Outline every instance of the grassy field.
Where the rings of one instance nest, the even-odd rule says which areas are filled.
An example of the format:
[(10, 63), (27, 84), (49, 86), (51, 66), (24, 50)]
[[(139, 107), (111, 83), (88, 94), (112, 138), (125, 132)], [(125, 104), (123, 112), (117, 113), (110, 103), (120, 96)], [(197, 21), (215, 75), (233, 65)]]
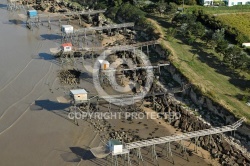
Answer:
[(230, 13), (237, 13), (246, 12), (250, 12), (250, 5), (238, 5), (230, 7), (226, 6), (214, 7), (209, 7), (201, 6), (195, 5), (197, 6), (185, 6), (186, 10), (186, 12), (187, 12), (191, 11), (190, 12), (194, 10), (201, 10), (205, 11), (205, 13), (209, 14), (213, 14)]
[[(211, 63), (214, 58), (212, 57), (206, 57), (208, 53), (206, 51), (196, 55), (194, 59), (191, 50), (194, 49), (190, 46), (186, 45), (179, 40), (175, 39), (169, 43), (175, 51), (176, 49), (176, 56), (172, 56), (172, 61), (176, 67), (180, 69), (183, 74), (188, 77), (188, 79), (198, 87), (203, 93), (207, 95), (215, 101), (221, 104), (228, 109), (233, 112), (237, 115), (244, 116), (248, 118), (248, 122), (250, 122), (250, 109), (245, 103), (238, 100), (236, 97), (238, 94), (247, 95), (247, 92), (242, 91), (241, 89), (231, 83), (230, 84), (231, 77), (222, 72), (222, 67), (221, 69), (210, 67)], [(206, 62), (210, 59), (210, 63)]]
[(238, 30), (243, 34), (249, 37), (250, 39), (250, 13), (246, 13), (248, 14), (235, 14), (219, 15), (215, 17), (222, 22), (224, 24), (232, 28), (234, 28)]
[[(250, 108), (243, 102), (237, 99), (236, 95), (248, 95), (250, 94), (242, 90), (236, 83), (243, 81), (238, 77), (240, 73), (236, 73), (227, 68), (219, 63), (219, 55), (214, 55), (213, 50), (209, 49), (205, 49), (201, 47), (202, 43), (198, 42), (192, 46), (188, 45), (183, 42), (181, 37), (177, 37), (170, 41), (166, 41), (164, 37), (161, 38), (162, 42), (166, 47), (172, 51), (173, 55), (171, 58), (171, 62), (189, 79), (189, 81), (201, 90), (203, 94), (209, 97), (218, 103), (219, 103), (232, 112), (238, 117), (242, 117), (243, 116), (247, 118), (249, 124), (250, 122)], [(165, 19), (157, 16), (150, 16), (152, 24), (158, 27), (157, 28), (160, 33), (164, 33), (160, 36), (165, 36), (166, 27), (170, 25)], [(250, 75), (246, 74), (247, 79), (250, 80)]]

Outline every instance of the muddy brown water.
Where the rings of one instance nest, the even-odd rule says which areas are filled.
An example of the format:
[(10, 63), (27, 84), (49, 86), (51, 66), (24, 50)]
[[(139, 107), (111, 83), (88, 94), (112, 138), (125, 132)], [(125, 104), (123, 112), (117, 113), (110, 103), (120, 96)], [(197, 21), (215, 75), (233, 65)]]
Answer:
[[(19, 165), (74, 165), (76, 162), (67, 162), (65, 159), (65, 153), (69, 156), (74, 156), (74, 152), (69, 147), (81, 147), (98, 145), (98, 139), (96, 139), (96, 133), (90, 133), (82, 139), (82, 134), (86, 135), (89, 129), (86, 125), (84, 128), (78, 128), (71, 122), (64, 118), (62, 110), (66, 108), (66, 105), (58, 104), (56, 97), (64, 95), (63, 91), (56, 90), (60, 88), (57, 84), (57, 72), (60, 68), (57, 62), (49, 52), (50, 47), (56, 47), (60, 44), (58, 40), (58, 36), (55, 32), (48, 30), (44, 25), (39, 29), (36, 28), (32, 31), (26, 28), (24, 22), (26, 20), (22, 20), (16, 15), (21, 12), (10, 12), (6, 10), (6, 0), (0, 0), (0, 92), (0, 159), (0, 165), (8, 166)], [(34, 102), (42, 103), (38, 110), (34, 110)], [(61, 110), (52, 110), (56, 107), (55, 104), (59, 105)], [(57, 25), (52, 25), (53, 30), (59, 29)]]

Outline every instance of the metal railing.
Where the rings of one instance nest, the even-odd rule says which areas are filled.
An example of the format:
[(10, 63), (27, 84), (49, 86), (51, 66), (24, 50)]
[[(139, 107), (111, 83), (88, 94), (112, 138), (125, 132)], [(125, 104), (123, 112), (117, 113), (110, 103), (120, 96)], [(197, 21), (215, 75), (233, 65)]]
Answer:
[(191, 132), (181, 134), (177, 135), (169, 136), (158, 138), (141, 141), (138, 141), (130, 143), (125, 144), (125, 146), (124, 148), (129, 150), (131, 149), (140, 148), (148, 146), (150, 146), (158, 144), (163, 144), (169, 142), (177, 141), (194, 138), (210, 135), (222, 133), (235, 130), (242, 124), (245, 119), (246, 118), (241, 118), (240, 120), (231, 125), (224, 126), (222, 127), (218, 127), (202, 130)]

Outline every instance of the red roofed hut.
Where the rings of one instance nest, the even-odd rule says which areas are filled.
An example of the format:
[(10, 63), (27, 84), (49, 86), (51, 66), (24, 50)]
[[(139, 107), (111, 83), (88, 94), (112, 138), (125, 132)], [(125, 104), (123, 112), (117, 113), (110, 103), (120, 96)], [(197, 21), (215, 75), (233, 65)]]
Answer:
[(72, 51), (72, 44), (70, 43), (65, 43), (61, 45), (61, 50), (62, 48), (63, 52), (68, 52)]

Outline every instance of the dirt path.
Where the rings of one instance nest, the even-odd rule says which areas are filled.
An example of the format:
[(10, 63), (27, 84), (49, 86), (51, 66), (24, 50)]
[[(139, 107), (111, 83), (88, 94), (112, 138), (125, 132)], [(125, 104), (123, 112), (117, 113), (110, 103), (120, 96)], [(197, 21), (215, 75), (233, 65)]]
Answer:
[(160, 34), (160, 39), (159, 37), (158, 42), (163, 44), (163, 46), (167, 48), (167, 49), (171, 51), (171, 54), (174, 56), (172, 57), (177, 57), (175, 50), (171, 47), (168, 41), (164, 40), (165, 34), (165, 32), (164, 31), (158, 23), (158, 22), (150, 18), (147, 18), (147, 20), (151, 22), (157, 29), (155, 31)]
[[(174, 62), (178, 63), (182, 61), (178, 58), (177, 54), (170, 44), (169, 42), (164, 39), (165, 33), (161, 27), (158, 22), (150, 18), (147, 18), (149, 22), (150, 21), (157, 29), (156, 28), (156, 32), (160, 34), (160, 39), (159, 37), (158, 42), (162, 44), (164, 48), (165, 47), (167, 49), (171, 51), (171, 57), (170, 55), (169, 60), (172, 62)], [(195, 77), (199, 77), (198, 76), (193, 70), (190, 69), (192, 68), (186, 67), (186, 70), (190, 73), (192, 73), (196, 75)]]

